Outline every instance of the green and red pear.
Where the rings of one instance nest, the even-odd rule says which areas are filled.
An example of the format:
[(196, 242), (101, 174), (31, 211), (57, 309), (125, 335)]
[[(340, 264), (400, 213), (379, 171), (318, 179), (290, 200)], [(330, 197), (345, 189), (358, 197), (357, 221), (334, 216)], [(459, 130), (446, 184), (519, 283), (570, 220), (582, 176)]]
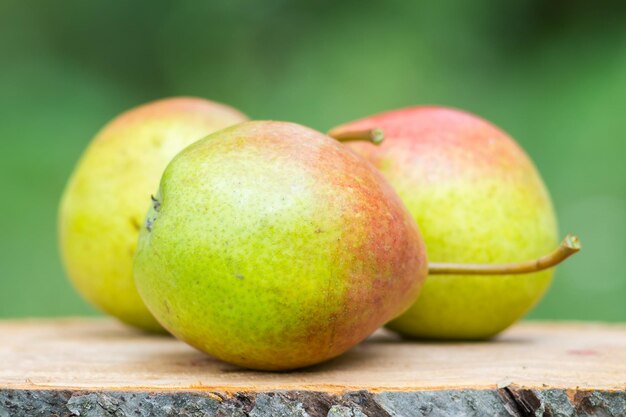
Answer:
[(178, 152), (195, 141), (215, 131), (248, 119), (242, 113), (225, 105), (197, 98), (180, 97), (155, 101), (130, 110), (112, 120), (94, 138), (81, 158), (67, 185), (61, 201), (59, 216), (59, 234), (61, 254), (68, 276), (83, 297), (100, 309), (131, 325), (147, 330), (158, 331), (162, 329), (146, 308), (136, 289), (132, 273), (132, 262), (140, 229), (144, 220), (146, 209), (145, 201), (156, 188), (165, 167)]
[[(386, 137), (381, 145), (358, 142), (345, 144), (376, 166), (396, 190), (419, 225), (426, 244), (429, 260), (434, 263), (441, 262), (490, 264), (513, 263), (537, 258), (551, 251), (557, 243), (557, 224), (550, 197), (536, 168), (521, 147), (507, 134), (492, 124), (474, 115), (458, 110), (440, 107), (414, 107), (382, 113), (343, 125), (332, 130), (329, 135), (341, 138), (347, 132), (380, 128)], [(477, 339), (491, 337), (509, 326), (529, 311), (539, 300), (549, 286), (553, 273), (553, 269), (522, 275), (507, 275), (506, 270), (498, 272), (501, 276), (463, 275), (462, 269), (453, 275), (432, 275), (427, 281), (419, 298), (408, 311), (388, 324), (390, 328), (410, 337), (454, 339)], [(566, 250), (577, 250), (578, 242), (565, 240)]]
[(409, 307), (415, 299), (426, 275), (427, 265), (423, 243), (414, 220), (397, 195), (375, 168), (340, 143), (312, 129), (286, 122), (256, 121), (243, 123), (213, 134), (185, 149), (167, 166), (140, 237), (134, 269), (138, 289), (147, 306), (162, 325), (178, 338), (219, 359), (248, 368), (268, 370), (285, 370), (316, 364), (341, 354)]

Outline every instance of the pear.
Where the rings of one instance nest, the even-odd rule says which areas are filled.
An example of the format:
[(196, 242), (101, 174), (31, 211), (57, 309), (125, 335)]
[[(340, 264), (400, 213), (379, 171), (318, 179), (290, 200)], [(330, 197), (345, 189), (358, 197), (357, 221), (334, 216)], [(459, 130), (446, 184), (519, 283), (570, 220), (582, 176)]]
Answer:
[(426, 273), (426, 261), (423, 243), (416, 224), (396, 194), (376, 169), (340, 143), (312, 129), (286, 122), (255, 121), (240, 124), (213, 134), (185, 149), (168, 164), (140, 235), (134, 268), (137, 287), (144, 301), (157, 320), (176, 337), (221, 360), (244, 367), (263, 370), (286, 370), (316, 364), (341, 354), (402, 312), (415, 300)]
[[(421, 229), (431, 263), (431, 273), (418, 300), (405, 313), (388, 324), (389, 328), (409, 337), (448, 339), (480, 339), (494, 336), (526, 314), (540, 299), (548, 287), (553, 275), (553, 269), (533, 272), (556, 263), (541, 264), (534, 261), (521, 268), (501, 268), (497, 265), (492, 268), (442, 268), (437, 262), (496, 264), (523, 261), (537, 257), (552, 249), (557, 241), (557, 223), (550, 197), (538, 172), (529, 158), (516, 142), (504, 132), (481, 118), (462, 111), (440, 107), (414, 107), (382, 113), (332, 129), (329, 135), (340, 138), (346, 133), (378, 127), (384, 131), (385, 140), (378, 146), (362, 142), (352, 142), (345, 144), (377, 167), (399, 194)], [(562, 245), (552, 256), (569, 255), (581, 247), (574, 236), (565, 239)], [(496, 277), (484, 275), (480, 272), (502, 274)], [(510, 275), (524, 272), (528, 275)]]
[(95, 306), (126, 323), (146, 330), (163, 331), (144, 305), (135, 287), (132, 272), (132, 262), (140, 229), (146, 212), (145, 201), (158, 186), (161, 175), (167, 164), (180, 150), (208, 134), (247, 119), (242, 113), (228, 106), (197, 98), (170, 98), (143, 105), (118, 116), (98, 133), (82, 156), (65, 189), (59, 211), (59, 236), (62, 259), (69, 277), (81, 295)]

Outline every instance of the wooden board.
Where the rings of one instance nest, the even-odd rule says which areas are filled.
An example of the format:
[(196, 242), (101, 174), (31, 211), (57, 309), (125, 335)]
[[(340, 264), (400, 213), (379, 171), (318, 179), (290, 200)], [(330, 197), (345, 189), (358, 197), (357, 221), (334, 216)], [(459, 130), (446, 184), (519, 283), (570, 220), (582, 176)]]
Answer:
[(0, 320), (0, 416), (27, 415), (196, 415), (374, 416), (471, 415), (534, 415), (538, 413), (557, 415), (593, 415), (626, 416), (626, 325), (567, 323), (528, 323), (517, 325), (493, 341), (468, 343), (445, 343), (404, 341), (385, 331), (380, 331), (345, 355), (328, 363), (295, 372), (271, 373), (246, 370), (213, 359), (170, 337), (147, 335), (106, 319)]

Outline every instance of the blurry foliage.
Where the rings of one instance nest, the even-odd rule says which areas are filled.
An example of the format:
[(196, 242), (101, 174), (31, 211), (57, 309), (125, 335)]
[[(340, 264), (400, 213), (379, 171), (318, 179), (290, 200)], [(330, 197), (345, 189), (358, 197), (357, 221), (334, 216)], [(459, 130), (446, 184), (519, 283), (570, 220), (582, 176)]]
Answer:
[(553, 288), (530, 317), (561, 319), (626, 320), (626, 149), (626, 1), (542, 0), (501, 2), (496, 0), (452, 1), (261, 1), (171, 2), (167, 1), (107, 2), (0, 0), (0, 267), (0, 316), (64, 315), (94, 312), (72, 290), (61, 268), (56, 249), (56, 213), (59, 197), (76, 160), (97, 130), (119, 112), (146, 101), (170, 95), (197, 95), (231, 104), (255, 118), (292, 120), (323, 130), (344, 121), (388, 109), (417, 104), (439, 104), (463, 108), (487, 118), (511, 133), (534, 159), (552, 192), (563, 232), (574, 231), (582, 235), (584, 252), (559, 269)]

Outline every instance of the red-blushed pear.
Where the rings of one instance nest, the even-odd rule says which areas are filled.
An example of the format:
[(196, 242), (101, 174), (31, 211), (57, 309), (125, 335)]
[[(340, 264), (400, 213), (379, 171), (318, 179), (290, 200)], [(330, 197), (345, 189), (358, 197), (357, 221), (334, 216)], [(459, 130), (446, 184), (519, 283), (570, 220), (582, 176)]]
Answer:
[(182, 97), (156, 101), (133, 109), (117, 117), (102, 129), (93, 140), (81, 158), (68, 183), (62, 198), (59, 215), (59, 234), (61, 255), (67, 272), (80, 294), (98, 308), (133, 326), (152, 331), (163, 331), (144, 305), (137, 292), (132, 274), (132, 262), (139, 233), (146, 211), (145, 201), (158, 186), (159, 180), (167, 164), (180, 150), (210, 133), (248, 119), (242, 113), (230, 107), (203, 99)]
[(430, 275), (418, 300), (402, 315), (389, 323), (387, 327), (407, 336), (424, 338), (475, 339), (491, 337), (509, 326), (525, 314), (539, 300), (551, 281), (553, 270), (549, 268), (579, 249), (576, 237), (569, 236), (555, 252), (542, 259), (511, 265), (496, 265), (537, 258), (553, 249), (557, 241), (557, 225), (549, 195), (536, 169), (526, 154), (506, 133), (479, 117), (457, 110), (439, 107), (413, 107), (383, 113), (337, 127), (329, 133), (336, 138), (353, 137), (356, 131), (367, 132), (374, 128), (382, 129), (386, 139), (378, 146), (361, 142), (351, 142), (346, 144), (378, 168), (399, 194), (420, 227), (431, 262), (479, 263), (487, 265), (445, 265), (430, 263)]
[(315, 364), (339, 355), (405, 310), (415, 299), (426, 275), (426, 261), (423, 243), (414, 220), (391, 187), (373, 166), (338, 142), (321, 133), (299, 125), (285, 122), (257, 121), (244, 123), (215, 133), (185, 149), (168, 165), (140, 236), (134, 267), (136, 283), (143, 300), (160, 323), (176, 337), (219, 359), (245, 367), (266, 370), (286, 370)]

